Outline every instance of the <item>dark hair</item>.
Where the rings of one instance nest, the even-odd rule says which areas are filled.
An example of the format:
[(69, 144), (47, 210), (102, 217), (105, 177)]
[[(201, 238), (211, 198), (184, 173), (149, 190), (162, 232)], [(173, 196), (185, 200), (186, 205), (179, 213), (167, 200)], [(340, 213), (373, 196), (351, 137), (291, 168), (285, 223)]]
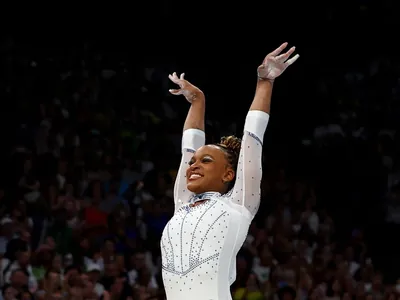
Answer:
[(290, 286), (285, 286), (278, 289), (277, 294), (279, 300), (283, 300), (285, 294), (289, 294), (292, 298), (293, 299), (295, 299), (297, 294), (296, 290), (294, 289)]
[[(218, 146), (225, 152), (227, 160), (229, 164), (235, 172), (236, 174), (241, 147), (241, 139), (238, 138), (232, 135), (231, 136), (223, 137), (221, 138), (220, 142), (216, 144)], [(236, 178), (236, 175), (235, 177), (230, 183), (229, 181), (229, 186), (228, 190), (230, 190), (234, 186)]]
[(28, 251), (29, 247), (27, 242), (22, 240), (19, 238), (15, 238), (11, 240), (10, 241), (7, 245), (6, 250), (6, 252), (3, 256), (11, 261), (15, 261), (16, 259), (16, 254), (19, 252), (24, 252)]

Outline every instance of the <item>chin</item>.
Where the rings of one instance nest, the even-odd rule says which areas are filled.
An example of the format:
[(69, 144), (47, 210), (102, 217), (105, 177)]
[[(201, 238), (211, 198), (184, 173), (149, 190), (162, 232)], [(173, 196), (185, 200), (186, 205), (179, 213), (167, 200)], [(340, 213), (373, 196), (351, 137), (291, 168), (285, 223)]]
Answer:
[(187, 185), (187, 189), (191, 192), (196, 194), (200, 194), (205, 192), (204, 189), (204, 187), (200, 184), (196, 182), (188, 182)]

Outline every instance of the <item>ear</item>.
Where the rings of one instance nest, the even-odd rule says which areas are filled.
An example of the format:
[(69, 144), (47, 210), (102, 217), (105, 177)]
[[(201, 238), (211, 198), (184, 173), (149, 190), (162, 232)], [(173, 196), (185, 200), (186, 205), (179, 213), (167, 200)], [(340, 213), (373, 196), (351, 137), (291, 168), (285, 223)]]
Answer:
[(222, 178), (224, 182), (231, 182), (235, 177), (235, 172), (232, 168), (228, 167), (225, 172), (223, 178)]

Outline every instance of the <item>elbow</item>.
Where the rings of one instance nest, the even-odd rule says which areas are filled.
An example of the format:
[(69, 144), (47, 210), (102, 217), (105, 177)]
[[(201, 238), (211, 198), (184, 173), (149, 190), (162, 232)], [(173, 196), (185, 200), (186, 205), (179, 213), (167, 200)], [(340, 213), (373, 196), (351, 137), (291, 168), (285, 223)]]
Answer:
[(262, 111), (256, 110), (252, 110), (248, 112), (245, 123), (245, 127), (244, 130), (254, 134), (259, 139), (262, 141), (266, 129), (269, 121), (269, 114), (266, 113)]

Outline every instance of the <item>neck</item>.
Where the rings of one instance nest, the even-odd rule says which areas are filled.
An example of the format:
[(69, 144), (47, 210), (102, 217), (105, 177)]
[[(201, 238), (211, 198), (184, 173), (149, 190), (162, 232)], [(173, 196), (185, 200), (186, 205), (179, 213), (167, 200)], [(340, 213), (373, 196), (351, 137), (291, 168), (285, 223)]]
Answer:
[(221, 193), (213, 191), (211, 192), (206, 192), (198, 194), (193, 195), (189, 200), (189, 203), (192, 204), (193, 204), (200, 201), (209, 200), (211, 197), (216, 196), (220, 196), (221, 194)]

